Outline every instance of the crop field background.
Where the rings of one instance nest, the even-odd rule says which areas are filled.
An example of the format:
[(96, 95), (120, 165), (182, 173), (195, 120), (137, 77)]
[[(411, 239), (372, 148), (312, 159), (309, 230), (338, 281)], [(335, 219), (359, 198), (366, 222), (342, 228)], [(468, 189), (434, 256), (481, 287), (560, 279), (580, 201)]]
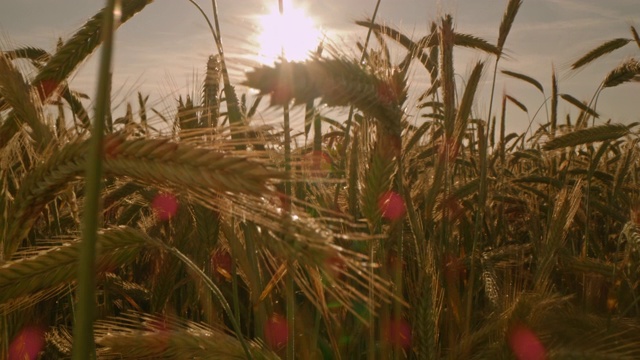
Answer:
[[(189, 79), (167, 79), (169, 91), (150, 94), (143, 85), (130, 90), (119, 82), (113, 54), (143, 49), (120, 48), (114, 38), (152, 8), (168, 5), (150, 0), (109, 0), (103, 9), (94, 9), (85, 24), (50, 48), (6, 42), (0, 48), (0, 357), (11, 359), (520, 359), (640, 359), (640, 236), (639, 157), (637, 112), (640, 40), (636, 26), (620, 23), (620, 31), (586, 49), (566, 64), (541, 63), (549, 78), (537, 78), (539, 68), (517, 68), (510, 35), (522, 15), (522, 0), (507, 1), (496, 17), (494, 38), (483, 38), (445, 11), (433, 16), (425, 30), (408, 32), (384, 20), (378, 0), (368, 14), (350, 24), (365, 35), (352, 43), (326, 33), (298, 58), (276, 41), (274, 59), (261, 61), (251, 40), (242, 48), (243, 37), (220, 29), (242, 13), (224, 13), (215, 0), (207, 6), (188, 0), (180, 5), (199, 14), (209, 46), (184, 57), (202, 59)], [(606, 61), (613, 62), (592, 85), (593, 93), (573, 95), (562, 86)], [(270, 29), (295, 11), (287, 2), (274, 1)], [(255, 40), (260, 45), (279, 38), (278, 32)], [(85, 66), (94, 67), (95, 79), (87, 78)]]

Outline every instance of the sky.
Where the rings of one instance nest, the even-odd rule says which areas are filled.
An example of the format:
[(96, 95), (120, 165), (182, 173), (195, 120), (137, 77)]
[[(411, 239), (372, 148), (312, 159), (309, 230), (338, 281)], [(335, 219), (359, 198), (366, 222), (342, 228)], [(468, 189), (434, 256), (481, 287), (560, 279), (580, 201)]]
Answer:
[[(633, 25), (640, 30), (640, 7), (637, 0), (524, 0), (505, 46), (507, 57), (501, 60), (499, 68), (524, 73), (540, 81), (549, 94), (552, 68), (557, 70), (560, 93), (568, 93), (581, 100), (590, 101), (605, 75), (624, 60), (640, 54), (640, 50), (633, 42), (577, 72), (570, 71), (570, 63), (605, 41), (620, 37), (631, 38), (629, 26)], [(178, 96), (198, 92), (208, 56), (215, 53), (214, 43), (206, 22), (196, 8), (186, 0), (157, 0), (117, 30), (114, 60), (114, 106), (129, 101), (136, 103), (136, 91), (151, 95), (153, 105), (160, 110), (172, 108)], [(0, 15), (0, 50), (29, 45), (53, 51), (58, 38), (67, 39), (104, 5), (105, 1), (69, 0), (2, 0)], [(397, 28), (416, 40), (428, 33), (430, 24), (445, 14), (451, 14), (455, 21), (456, 31), (471, 34), (495, 43), (507, 0), (382, 0), (378, 15), (378, 21)], [(217, 0), (222, 27), (221, 33), (233, 80), (237, 83), (243, 80), (245, 72), (258, 63), (246, 57), (259, 51), (257, 19), (276, 4), (277, 0)], [(354, 20), (361, 20), (371, 17), (377, 0), (292, 0), (294, 5), (305, 10), (326, 35), (328, 41), (355, 55), (354, 40), (364, 40), (367, 30), (354, 24)], [(547, 122), (544, 110), (534, 117), (535, 112), (545, 103), (542, 95), (525, 83), (498, 76), (496, 91), (498, 97), (504, 92), (523, 102), (529, 110), (529, 116), (514, 107), (509, 108), (509, 131), (522, 131), (533, 117), (534, 124)], [(639, 83), (631, 83), (601, 92), (597, 106), (603, 121), (610, 118), (615, 122), (628, 123), (640, 120)], [(480, 53), (466, 50), (455, 50), (457, 81), (465, 79), (469, 75), (472, 64), (479, 60), (488, 61), (479, 99), (488, 99), (493, 59)], [(73, 76), (72, 87), (94, 96), (97, 53)], [(427, 74), (417, 66), (409, 80), (418, 88), (426, 84)], [(575, 120), (578, 112), (570, 105), (561, 101), (560, 114), (570, 112)], [(475, 110), (482, 115), (488, 113), (488, 101), (478, 101)], [(196, 0), (207, 13), (211, 16), (211, 1)], [(398, 50), (392, 56), (399, 61), (404, 55)]]

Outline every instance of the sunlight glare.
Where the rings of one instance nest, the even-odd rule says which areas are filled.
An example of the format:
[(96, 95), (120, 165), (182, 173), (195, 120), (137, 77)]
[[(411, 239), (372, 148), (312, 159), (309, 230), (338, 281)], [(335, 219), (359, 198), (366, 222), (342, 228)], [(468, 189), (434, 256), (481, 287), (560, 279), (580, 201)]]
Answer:
[(284, 0), (283, 12), (282, 16), (279, 11), (278, 3), (275, 1), (268, 14), (264, 15), (259, 18), (259, 34), (257, 37), (258, 44), (260, 48), (258, 58), (261, 63), (267, 64), (271, 64), (284, 54), (285, 58), (290, 61), (302, 61), (309, 58), (309, 54), (315, 50), (319, 43), (321, 38), (321, 33), (316, 26), (312, 18), (307, 15), (303, 9), (297, 8), (293, 5), (291, 0)]

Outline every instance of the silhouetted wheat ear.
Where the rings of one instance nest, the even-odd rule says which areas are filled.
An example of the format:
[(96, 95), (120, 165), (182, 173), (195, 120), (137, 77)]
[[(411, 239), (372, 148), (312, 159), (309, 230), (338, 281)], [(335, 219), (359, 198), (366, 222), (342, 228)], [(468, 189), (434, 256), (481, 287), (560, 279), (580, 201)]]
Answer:
[(599, 118), (599, 114), (585, 103), (580, 101), (574, 97), (568, 94), (559, 94), (561, 98), (573, 105), (590, 116), (597, 118)]
[(630, 133), (629, 127), (627, 125), (617, 124), (606, 124), (578, 130), (559, 136), (547, 142), (543, 146), (543, 150), (551, 150), (580, 145), (595, 142), (611, 140), (614, 140), (627, 135)]
[[(440, 46), (439, 34), (436, 31), (416, 43), (408, 37), (397, 30), (385, 25), (376, 24), (369, 21), (356, 21), (356, 24), (371, 28), (375, 31), (386, 35), (397, 42), (411, 52), (415, 52), (418, 58), (428, 70), (430, 68), (428, 56), (423, 52), (422, 48), (431, 48)], [(458, 46), (466, 47), (483, 51), (490, 54), (499, 55), (501, 52), (498, 47), (490, 43), (485, 40), (469, 34), (459, 33), (454, 33), (453, 38), (453, 43)]]
[[(39, 84), (45, 80), (50, 80), (59, 83), (67, 79), (73, 70), (93, 52), (102, 41), (102, 29), (104, 14), (106, 7), (94, 16), (81, 28), (56, 52), (39, 72), (33, 81), (33, 84)], [(120, 23), (124, 23), (154, 0), (122, 0), (121, 7)]]
[(402, 116), (402, 112), (399, 106), (406, 98), (406, 92), (404, 80), (394, 76), (387, 79), (381, 79), (365, 70), (357, 62), (341, 59), (316, 59), (303, 63), (282, 63), (276, 64), (275, 68), (265, 66), (253, 70), (246, 74), (247, 79), (243, 84), (258, 89), (263, 94), (271, 94), (271, 105), (282, 105), (295, 99), (295, 104), (304, 104), (316, 98), (320, 98), (323, 102), (330, 106), (348, 106), (352, 105), (380, 121), (382, 125), (397, 130)]
[(640, 48), (640, 37), (637, 31), (634, 26), (630, 26), (630, 29), (632, 33), (632, 35), (638, 47)]
[[(507, 38), (520, 7), (522, 4), (522, 0), (510, 0), (508, 4), (502, 19), (499, 30), (499, 35), (497, 45), (498, 50), (502, 53)], [(497, 55), (500, 56), (500, 54)]]
[(622, 63), (608, 74), (604, 79), (602, 87), (607, 88), (614, 87), (633, 80), (640, 75), (640, 62), (634, 58), (630, 58)]
[(602, 56), (612, 52), (628, 44), (632, 40), (624, 38), (619, 38), (617, 39), (611, 40), (604, 43), (596, 48), (592, 50), (572, 64), (571, 67), (574, 70), (584, 66), (588, 64)]
[(540, 92), (544, 94), (544, 89), (541, 83), (533, 78), (529, 76), (525, 75), (521, 73), (505, 70), (502, 70), (501, 72), (506, 75), (514, 78), (522, 80), (532, 85), (537, 88)]
[[(27, 124), (32, 130), (32, 139), (41, 147), (50, 142), (54, 138), (48, 126), (44, 123), (44, 117), (42, 113), (42, 106), (35, 93), (31, 90), (18, 70), (13, 66), (8, 57), (0, 52), (0, 95), (11, 108), (13, 112), (7, 118), (6, 122), (14, 122)], [(9, 137), (16, 133), (9, 133), (5, 135)], [(3, 124), (3, 134), (7, 124)], [(6, 144), (0, 144), (1, 147)]]

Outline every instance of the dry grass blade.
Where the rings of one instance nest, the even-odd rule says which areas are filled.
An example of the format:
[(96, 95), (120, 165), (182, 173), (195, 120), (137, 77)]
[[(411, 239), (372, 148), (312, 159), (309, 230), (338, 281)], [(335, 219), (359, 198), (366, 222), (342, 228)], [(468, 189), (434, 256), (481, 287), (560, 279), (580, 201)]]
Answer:
[(640, 62), (634, 58), (630, 58), (622, 63), (608, 74), (603, 82), (603, 88), (607, 88), (614, 87), (627, 82), (634, 80), (640, 73)]
[(578, 130), (557, 137), (547, 142), (543, 146), (543, 150), (552, 150), (595, 142), (611, 140), (615, 140), (630, 133), (628, 126), (620, 124), (606, 124)]
[[(148, 358), (176, 358), (189, 359), (193, 358), (210, 359), (245, 359), (246, 355), (238, 339), (230, 335), (222, 329), (183, 320), (140, 314), (131, 313), (111, 320), (97, 322), (95, 328), (96, 342), (99, 347), (98, 352), (101, 358), (135, 359)], [(250, 352), (254, 359), (280, 359), (277, 355), (255, 342), (248, 342), (250, 346)]]
[(532, 85), (537, 88), (540, 92), (544, 94), (544, 89), (540, 82), (529, 76), (519, 73), (511, 71), (506, 70), (502, 70), (501, 72), (506, 75), (514, 78), (522, 80)]
[(591, 109), (588, 105), (583, 102), (580, 101), (574, 97), (568, 94), (560, 94), (560, 97), (571, 104), (575, 106), (582, 111), (591, 116), (599, 119), (599, 115), (595, 110)]
[(571, 67), (574, 71), (575, 70), (582, 67), (588, 64), (602, 56), (612, 52), (628, 44), (632, 40), (625, 38), (618, 38), (606, 42), (596, 48), (592, 50), (572, 64)]
[(522, 4), (522, 0), (510, 0), (508, 4), (502, 19), (499, 30), (499, 35), (497, 45), (497, 49), (502, 53), (506, 40), (514, 21), (519, 9)]

